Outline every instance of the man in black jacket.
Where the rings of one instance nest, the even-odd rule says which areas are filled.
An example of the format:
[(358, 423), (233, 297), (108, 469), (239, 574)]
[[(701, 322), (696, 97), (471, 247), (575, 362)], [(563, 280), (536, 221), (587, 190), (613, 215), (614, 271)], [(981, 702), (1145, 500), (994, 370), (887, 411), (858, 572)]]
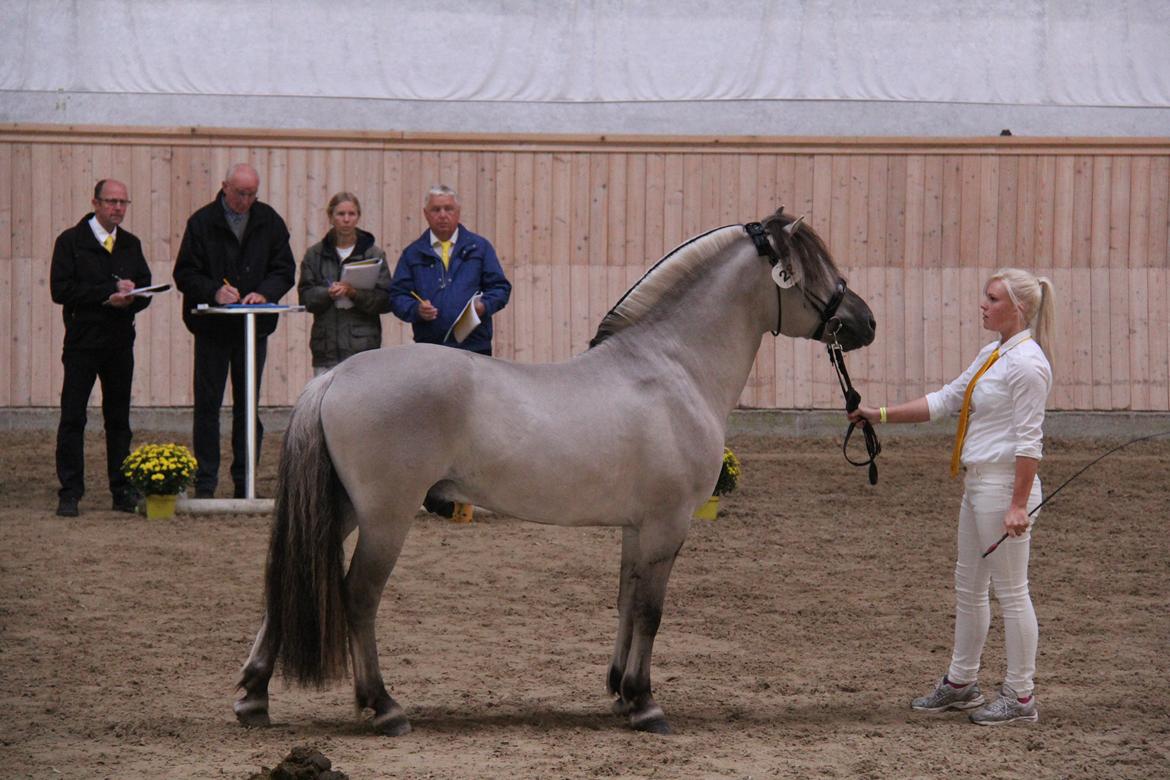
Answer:
[(94, 211), (60, 234), (55, 242), (50, 271), (51, 300), (63, 306), (65, 332), (62, 355), (64, 374), (61, 395), (61, 413), (56, 442), (56, 466), (60, 485), (57, 515), (71, 517), (79, 515), (79, 501), (85, 491), (84, 468), (84, 440), (88, 402), (96, 380), (101, 380), (102, 406), (106, 438), (108, 480), (115, 510), (135, 512), (139, 496), (120, 470), (132, 440), (129, 415), (134, 364), (135, 314), (148, 306), (150, 298), (131, 295), (129, 291), (150, 285), (151, 273), (138, 238), (120, 227), (131, 199), (124, 183), (106, 178), (96, 183), (92, 203)]
[[(192, 314), (198, 304), (216, 305), (275, 303), (295, 284), (295, 265), (286, 224), (273, 208), (256, 199), (260, 178), (252, 166), (242, 163), (231, 166), (214, 201), (195, 212), (188, 221), (173, 271), (176, 285), (183, 294), (183, 319), (189, 331), (195, 335), (193, 447), (198, 466), (195, 483), (196, 498), (211, 498), (216, 491), (220, 458), (219, 443), (219, 413), (229, 372), (233, 391), (232, 451), (231, 473), (237, 498), (244, 497), (247, 463), (244, 323), (241, 317)], [(256, 391), (258, 395), (266, 353), (267, 336), (275, 330), (278, 318), (275, 314), (256, 317)], [(256, 420), (257, 453), (264, 427)]]

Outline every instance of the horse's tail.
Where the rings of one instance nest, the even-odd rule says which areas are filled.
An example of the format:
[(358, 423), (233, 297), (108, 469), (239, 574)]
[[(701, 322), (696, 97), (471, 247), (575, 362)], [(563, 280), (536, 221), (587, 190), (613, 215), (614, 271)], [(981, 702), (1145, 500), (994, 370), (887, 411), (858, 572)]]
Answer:
[(276, 492), (275, 509), (266, 569), (266, 640), (269, 659), (282, 661), (284, 676), (303, 685), (321, 686), (328, 680), (344, 676), (346, 670), (347, 624), (344, 595), (343, 534), (342, 505), (346, 498), (326, 445), (320, 412), (323, 398), (333, 379), (331, 374), (309, 382), (295, 406), (284, 439)]

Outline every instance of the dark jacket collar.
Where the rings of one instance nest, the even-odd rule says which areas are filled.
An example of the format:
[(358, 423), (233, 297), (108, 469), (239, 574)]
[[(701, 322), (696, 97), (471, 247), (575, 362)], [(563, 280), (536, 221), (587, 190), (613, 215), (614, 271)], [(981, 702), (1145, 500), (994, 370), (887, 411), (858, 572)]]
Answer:
[[(376, 239), (374, 235), (358, 228), (356, 241), (353, 254), (358, 255), (362, 254), (376, 243)], [(324, 247), (328, 250), (335, 250), (334, 237), (333, 231), (331, 229), (325, 236), (323, 240)]]

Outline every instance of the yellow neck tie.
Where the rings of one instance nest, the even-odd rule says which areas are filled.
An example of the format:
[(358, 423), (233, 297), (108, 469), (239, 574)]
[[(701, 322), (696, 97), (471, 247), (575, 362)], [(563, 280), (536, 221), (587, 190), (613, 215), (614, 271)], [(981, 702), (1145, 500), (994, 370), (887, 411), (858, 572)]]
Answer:
[(115, 240), (113, 233), (107, 235), (103, 242), (103, 245), (107, 252), (112, 253)]
[(449, 241), (440, 241), (441, 259), (445, 269), (449, 268), (449, 261), (451, 242)]
[(961, 409), (951, 461), (951, 477), (957, 476), (959, 471), (962, 450), (969, 419), (971, 399), (976, 381), (1001, 357), (998, 347), (991, 354), (969, 383), (965, 392)]

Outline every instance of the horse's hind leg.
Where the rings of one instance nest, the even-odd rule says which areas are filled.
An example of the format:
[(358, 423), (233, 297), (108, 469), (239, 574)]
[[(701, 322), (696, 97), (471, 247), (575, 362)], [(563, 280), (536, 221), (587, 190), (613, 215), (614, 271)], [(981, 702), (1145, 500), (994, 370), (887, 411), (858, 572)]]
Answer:
[(268, 657), (265, 640), (268, 623), (266, 616), (259, 630), (248, 658), (242, 670), (238, 686), (245, 692), (232, 706), (239, 722), (245, 726), (271, 726), (268, 710), (268, 685), (274, 670), (275, 659)]
[(347, 613), (350, 632), (350, 650), (355, 680), (355, 705), (359, 711), (368, 708), (373, 710), (372, 724), (377, 731), (389, 736), (399, 736), (408, 733), (411, 727), (404, 711), (386, 690), (379, 668), (375, 628), (375, 618), (384, 587), (397, 559), (406, 535), (412, 514), (404, 511), (399, 518), (378, 517), (374, 522), (362, 522), (357, 544), (346, 579)]

